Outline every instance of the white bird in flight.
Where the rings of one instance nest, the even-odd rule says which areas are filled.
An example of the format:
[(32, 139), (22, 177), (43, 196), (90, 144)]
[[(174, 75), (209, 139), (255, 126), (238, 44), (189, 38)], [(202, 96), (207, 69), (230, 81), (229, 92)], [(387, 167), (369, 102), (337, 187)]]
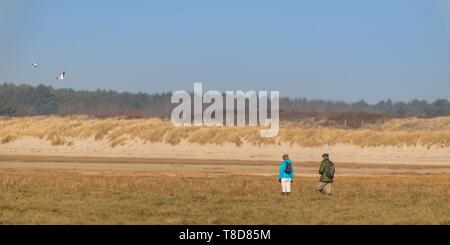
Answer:
[(39, 64), (36, 62), (35, 61), (32, 65), (33, 68), (38, 68)]
[(64, 80), (65, 78), (65, 72), (63, 72), (56, 78), (59, 80)]

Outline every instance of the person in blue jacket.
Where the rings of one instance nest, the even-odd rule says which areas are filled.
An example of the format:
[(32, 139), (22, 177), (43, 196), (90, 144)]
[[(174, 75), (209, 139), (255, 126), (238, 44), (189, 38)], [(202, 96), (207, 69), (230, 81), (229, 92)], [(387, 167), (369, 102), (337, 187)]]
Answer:
[(283, 156), (283, 162), (281, 163), (280, 170), (278, 178), (279, 178), (279, 183), (281, 183), (282, 191), (282, 195), (290, 195), (291, 189), (291, 183), (293, 182), (294, 172), (292, 164), (292, 162), (287, 154), (286, 154), (284, 155)]

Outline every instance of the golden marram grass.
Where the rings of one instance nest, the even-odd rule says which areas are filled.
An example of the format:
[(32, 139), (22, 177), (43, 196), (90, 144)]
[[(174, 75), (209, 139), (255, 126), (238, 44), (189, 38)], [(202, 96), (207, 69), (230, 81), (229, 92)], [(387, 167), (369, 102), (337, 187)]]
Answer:
[(183, 139), (191, 143), (220, 145), (226, 143), (231, 143), (239, 146), (244, 143), (248, 143), (257, 145), (266, 144), (288, 143), (314, 147), (323, 145), (346, 144), (361, 146), (411, 146), (422, 145), (428, 147), (450, 147), (450, 117), (427, 119), (412, 118), (398, 119), (392, 119), (385, 122), (358, 129), (307, 126), (300, 123), (282, 122), (278, 136), (273, 138), (263, 138), (259, 136), (259, 128), (253, 127), (174, 127), (170, 121), (155, 118), (147, 119), (126, 119), (114, 118), (100, 119), (83, 116), (70, 116), (66, 117), (52, 116), (38, 116), (34, 117), (24, 117), (0, 118), (0, 140), (3, 145), (25, 136), (30, 136), (50, 140), (53, 145), (67, 145), (74, 144), (73, 139), (80, 139), (93, 138), (97, 140), (108, 140), (111, 146), (122, 145), (134, 139), (139, 139), (150, 143), (161, 142), (171, 144), (179, 144)]

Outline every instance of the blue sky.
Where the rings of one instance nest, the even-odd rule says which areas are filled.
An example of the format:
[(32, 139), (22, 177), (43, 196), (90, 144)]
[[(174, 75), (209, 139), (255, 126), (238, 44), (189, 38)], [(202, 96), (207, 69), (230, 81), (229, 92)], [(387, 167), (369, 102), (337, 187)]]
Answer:
[[(14, 0), (0, 0), (0, 82), (35, 84), (42, 83), (59, 88), (66, 87), (77, 89), (107, 89), (136, 92), (157, 92), (193, 89), (193, 82), (202, 81), (206, 90), (279, 90), (282, 96), (350, 101), (365, 100), (371, 102), (389, 98), (396, 100), (450, 98), (450, 0), (385, 0), (359, 1), (355, 0), (287, 1), (160, 1)], [(62, 71), (67, 71), (67, 81), (58, 81), (55, 77)], [(33, 61), (39, 62), (40, 67), (37, 71), (31, 68)]]

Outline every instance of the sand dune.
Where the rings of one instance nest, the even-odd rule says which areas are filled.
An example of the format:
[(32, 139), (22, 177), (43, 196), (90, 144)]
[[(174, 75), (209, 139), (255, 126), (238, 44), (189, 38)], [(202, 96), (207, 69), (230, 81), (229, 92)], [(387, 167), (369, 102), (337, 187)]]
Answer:
[(375, 164), (442, 165), (450, 165), (450, 117), (428, 119), (410, 118), (393, 120), (359, 129), (311, 127), (297, 123), (283, 122), (278, 136), (274, 138), (259, 138), (259, 129), (254, 127), (174, 127), (168, 120), (154, 119), (123, 119), (117, 118), (99, 119), (82, 116), (59, 117), (55, 116), (0, 118), (0, 154), (5, 155), (76, 156), (111, 157), (197, 159), (209, 159), (279, 161), (282, 154), (287, 153), (297, 162), (315, 162), (320, 161), (322, 153), (326, 151), (331, 154), (333, 160), (337, 162)]

